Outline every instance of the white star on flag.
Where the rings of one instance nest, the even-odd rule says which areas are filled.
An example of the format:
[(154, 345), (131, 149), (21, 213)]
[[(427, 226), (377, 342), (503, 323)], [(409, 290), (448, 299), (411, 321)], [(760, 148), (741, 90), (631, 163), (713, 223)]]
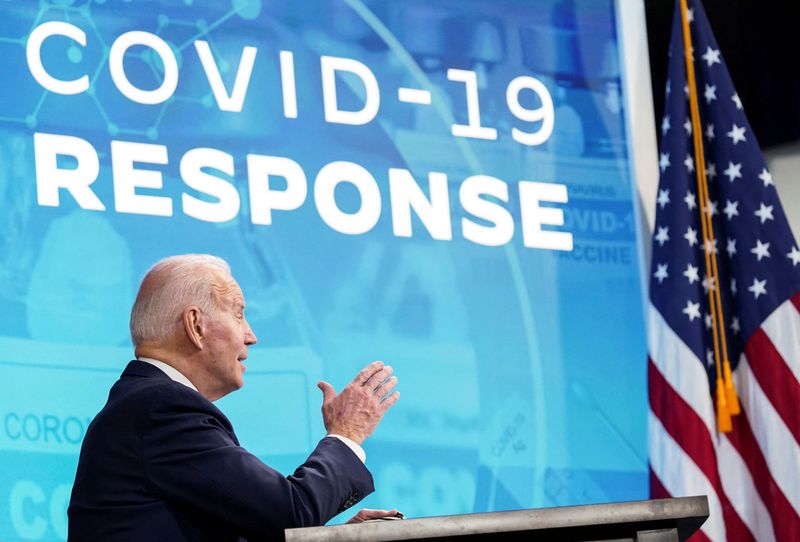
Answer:
[(707, 239), (704, 244), (706, 252), (711, 253), (718, 254), (717, 241), (717, 239), (711, 240), (712, 239)]
[(758, 177), (763, 181), (764, 185), (765, 188), (770, 185), (774, 185), (771, 173), (765, 168), (763, 168), (761, 173), (760, 173)]
[(755, 254), (759, 263), (763, 257), (770, 257), (769, 250), (770, 242), (764, 243), (757, 239), (757, 243), (755, 247), (751, 249), (751, 253)]
[(687, 306), (681, 311), (688, 316), (691, 322), (696, 318), (700, 318), (700, 310), (699, 312), (700, 303), (692, 303), (691, 301), (687, 301)]
[(704, 317), (704, 321), (706, 329), (711, 329), (712, 323), (711, 315), (709, 313), (705, 313)]
[(737, 178), (742, 178), (741, 170), (742, 164), (740, 163), (734, 164), (733, 162), (729, 162), (728, 168), (724, 172), (725, 175), (728, 176), (730, 182), (732, 182)]
[(715, 278), (711, 277), (705, 276), (702, 282), (702, 287), (707, 294), (709, 287), (713, 290), (715, 290), (716, 286)]
[(660, 153), (659, 166), (661, 170), (663, 174), (664, 171), (665, 173), (666, 168), (670, 166), (669, 153), (662, 153), (661, 155)]
[(731, 279), (730, 283), (730, 287), (731, 293), (735, 296), (737, 293), (737, 286), (736, 279)]
[(715, 137), (714, 129), (714, 125), (713, 124), (709, 124), (706, 128), (705, 135), (709, 142), (713, 140)]
[(737, 92), (731, 98), (738, 109), (741, 110), (742, 108), (742, 104)]
[(653, 276), (660, 281), (658, 282), (662, 283), (664, 279), (668, 278), (668, 274), (667, 269), (668, 264), (657, 264), (657, 269)]
[(660, 246), (663, 246), (665, 242), (669, 240), (669, 236), (668, 234), (669, 226), (665, 227), (658, 227), (658, 231), (654, 238), (658, 242)]
[(738, 201), (733, 201), (727, 200), (726, 205), (723, 211), (729, 221), (733, 216), (739, 216), (738, 207)]
[(707, 104), (716, 99), (716, 85), (710, 85), (706, 84), (705, 87), (704, 94)]
[(706, 176), (708, 180), (713, 180), (716, 176), (717, 175), (716, 171), (716, 167), (715, 163), (712, 162), (707, 164), (706, 169)]
[(709, 199), (708, 205), (706, 209), (707, 214), (708, 214), (713, 217), (714, 216), (719, 213), (718, 212), (718, 205), (716, 201), (710, 200)]
[(684, 237), (689, 243), (690, 246), (693, 246), (698, 243), (697, 232), (697, 231), (690, 227), (689, 227)]
[(767, 206), (762, 202), (759, 209), (753, 213), (760, 218), (762, 224), (769, 220), (774, 220), (773, 214), (773, 210), (774, 206)]
[(741, 141), (747, 141), (744, 135), (745, 127), (739, 127), (734, 123), (731, 130), (727, 134), (732, 140), (732, 144), (735, 145)]
[(663, 119), (661, 127), (662, 133), (662, 135), (666, 135), (669, 130), (671, 126), (668, 114)]
[(766, 290), (765, 286), (766, 284), (766, 280), (759, 281), (755, 277), (753, 283), (749, 288), (748, 286), (748, 290), (754, 294), (754, 298), (757, 299), (761, 294), (766, 294)]
[(731, 329), (733, 330), (734, 334), (738, 334), (740, 331), (740, 325), (738, 317), (734, 317), (731, 324)]
[(688, 210), (692, 210), (697, 207), (695, 194), (690, 191), (687, 191), (687, 194), (684, 199), (685, 203), (687, 204)]
[(687, 154), (687, 156), (685, 160), (684, 159), (684, 164), (686, 167), (688, 172), (690, 173), (694, 171), (694, 163), (693, 159), (691, 155)]
[(688, 117), (683, 125), (687, 133), (687, 136), (691, 135), (692, 131), (692, 126), (691, 121)]
[(692, 284), (696, 281), (699, 281), (699, 271), (698, 267), (694, 266), (691, 264), (687, 264), (687, 267), (683, 274), (689, 281), (690, 284)]
[(669, 194), (669, 189), (660, 189), (657, 200), (658, 205), (663, 209), (670, 201)]
[(730, 257), (737, 253), (736, 244), (736, 239), (730, 239), (730, 237), (727, 241), (726, 246), (726, 250), (729, 256)]
[(799, 264), (800, 264), (800, 251), (797, 246), (794, 246), (791, 250), (786, 256), (792, 260), (793, 267)]
[(720, 53), (719, 49), (713, 49), (709, 46), (706, 51), (702, 56), (702, 57), (707, 63), (709, 67), (716, 63), (721, 63), (720, 58)]

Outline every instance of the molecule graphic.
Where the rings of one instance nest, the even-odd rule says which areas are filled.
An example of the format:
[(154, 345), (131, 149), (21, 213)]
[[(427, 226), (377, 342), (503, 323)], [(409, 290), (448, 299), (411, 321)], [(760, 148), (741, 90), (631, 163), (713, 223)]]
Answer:
[[(157, 140), (160, 127), (169, 110), (181, 102), (212, 108), (214, 101), (210, 88), (201, 96), (182, 93), (180, 88), (169, 98), (148, 114), (147, 118), (127, 119), (115, 118), (113, 110), (109, 105), (115, 98), (105, 95), (106, 87), (110, 84), (107, 68), (112, 39), (117, 35), (108, 35), (99, 29), (121, 27), (121, 17), (114, 14), (120, 7), (130, 12), (135, 6), (131, 0), (41, 0), (37, 5), (32, 2), (21, 5), (9, 2), (0, 2), (0, 13), (6, 13), (0, 23), (0, 48), (7, 59), (19, 59), (15, 69), (25, 64), (25, 53), (28, 37), (35, 28), (44, 22), (57, 20), (76, 25), (87, 33), (87, 47), (83, 48), (71, 41), (51, 62), (54, 71), (69, 70), (69, 66), (59, 66), (58, 63), (80, 66), (89, 77), (89, 89), (85, 92), (108, 135), (115, 136), (122, 134), (143, 136), (151, 140)], [(191, 0), (184, 0), (171, 6), (163, 6), (163, 11), (172, 11), (154, 14), (138, 28), (152, 33), (167, 41), (181, 67), (183, 61), (184, 51), (200, 39), (207, 42), (218, 63), (219, 70), (223, 76), (231, 71), (231, 63), (222, 56), (212, 36), (213, 32), (233, 20), (254, 20), (261, 12), (261, 0), (231, 0), (229, 10), (215, 14), (214, 20), (180, 18), (195, 2)], [(52, 92), (37, 86), (34, 91), (7, 101), (5, 107), (0, 106), (0, 123), (20, 124), (32, 129), (49, 120), (43, 111)], [(126, 56), (126, 68), (133, 64), (133, 73), (148, 71), (138, 76), (159, 84), (163, 76), (162, 60), (149, 49), (137, 50), (133, 47)], [(87, 117), (82, 120), (87, 125), (93, 121)], [(85, 108), (81, 113), (89, 116), (89, 108)], [(141, 20), (142, 14), (140, 10), (134, 13)], [(44, 54), (52, 51), (43, 46)], [(204, 14), (213, 13), (208, 9), (203, 9)], [(110, 23), (98, 25), (98, 21)]]

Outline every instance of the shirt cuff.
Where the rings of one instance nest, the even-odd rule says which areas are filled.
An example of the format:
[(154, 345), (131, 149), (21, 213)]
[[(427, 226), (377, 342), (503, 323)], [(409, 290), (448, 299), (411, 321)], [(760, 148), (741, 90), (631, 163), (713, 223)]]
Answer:
[(350, 448), (361, 461), (364, 464), (366, 460), (366, 454), (361, 446), (352, 440), (346, 437), (336, 434), (329, 434), (326, 436), (337, 438)]

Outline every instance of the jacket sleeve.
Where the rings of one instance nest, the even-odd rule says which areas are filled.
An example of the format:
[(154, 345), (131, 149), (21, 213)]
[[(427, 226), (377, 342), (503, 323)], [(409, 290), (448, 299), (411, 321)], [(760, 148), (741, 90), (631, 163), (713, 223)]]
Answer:
[(229, 524), (250, 540), (273, 537), (287, 528), (322, 525), (334, 516), (357, 502), (374, 490), (372, 477), (364, 465), (344, 443), (335, 438), (324, 438), (303, 464), (290, 477), (283, 476), (237, 444), (227, 419), (213, 405), (189, 389), (175, 391), (174, 386), (160, 390), (151, 402), (150, 415), (142, 439), (142, 459), (147, 480), (155, 492), (168, 501), (197, 513), (209, 515)]

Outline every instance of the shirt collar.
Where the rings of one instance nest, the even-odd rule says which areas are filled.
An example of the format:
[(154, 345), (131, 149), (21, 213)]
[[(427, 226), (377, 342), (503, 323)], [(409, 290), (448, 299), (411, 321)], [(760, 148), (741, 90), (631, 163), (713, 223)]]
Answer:
[(172, 380), (190, 388), (197, 392), (197, 389), (186, 376), (170, 365), (164, 362), (155, 359), (143, 357), (137, 357), (138, 360), (152, 365), (160, 369)]

